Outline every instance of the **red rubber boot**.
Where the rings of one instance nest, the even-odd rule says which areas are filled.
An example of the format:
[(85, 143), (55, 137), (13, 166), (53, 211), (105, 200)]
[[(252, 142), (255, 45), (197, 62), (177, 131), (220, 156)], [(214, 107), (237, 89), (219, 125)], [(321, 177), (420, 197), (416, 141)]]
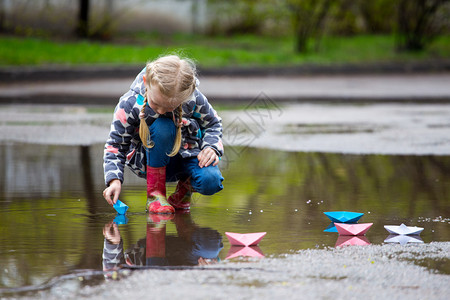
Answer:
[(175, 209), (181, 209), (186, 210), (190, 209), (191, 198), (192, 192), (192, 188), (190, 184), (190, 180), (189, 178), (183, 181), (179, 180), (175, 191), (168, 199), (168, 203), (172, 205)]
[(166, 197), (166, 167), (152, 168), (154, 167), (147, 166), (147, 201), (146, 208), (149, 213), (164, 214), (171, 214), (175, 212), (175, 209), (167, 202)]

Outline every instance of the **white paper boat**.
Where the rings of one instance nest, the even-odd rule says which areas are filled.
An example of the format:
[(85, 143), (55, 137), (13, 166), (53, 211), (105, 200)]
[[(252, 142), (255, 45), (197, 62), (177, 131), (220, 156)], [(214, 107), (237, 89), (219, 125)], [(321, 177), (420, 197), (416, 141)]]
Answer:
[(392, 225), (385, 225), (384, 227), (390, 234), (407, 235), (418, 235), (422, 232), (424, 228), (413, 226), (406, 226), (406, 225), (402, 223), (400, 226)]
[(393, 234), (395, 235), (390, 235), (383, 241), (386, 243), (399, 243), (402, 245), (404, 245), (408, 243), (423, 243), (423, 241), (420, 237), (419, 235), (401, 235)]

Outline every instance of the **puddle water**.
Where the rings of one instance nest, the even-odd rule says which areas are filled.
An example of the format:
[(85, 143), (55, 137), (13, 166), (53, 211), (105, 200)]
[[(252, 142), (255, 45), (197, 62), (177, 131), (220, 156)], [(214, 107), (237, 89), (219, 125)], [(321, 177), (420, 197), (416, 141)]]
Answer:
[[(102, 154), (104, 145), (69, 147), (68, 146), (0, 145), (0, 289), (42, 284), (55, 277), (85, 269), (101, 271), (107, 263), (114, 264), (114, 257), (104, 263), (102, 257), (104, 250), (104, 229), (109, 239), (111, 249), (124, 250), (126, 259), (137, 265), (149, 263), (156, 265), (186, 266), (223, 260), (243, 250), (231, 247), (224, 232), (268, 232), (258, 248), (247, 249), (255, 256), (277, 256), (303, 249), (330, 247), (352, 241), (339, 239), (336, 233), (324, 232), (330, 222), (323, 212), (345, 210), (365, 213), (358, 223), (375, 223), (365, 236), (355, 242), (380, 245), (389, 235), (382, 225), (407, 225), (425, 227), (420, 237), (424, 243), (449, 240), (450, 156), (405, 156), (355, 155), (287, 152), (247, 148), (232, 148), (238, 154), (221, 162), (225, 189), (216, 195), (209, 197), (195, 194), (190, 214), (178, 214), (165, 220), (149, 219), (144, 210), (146, 198), (145, 182), (130, 173), (126, 173), (126, 181), (120, 199), (130, 207), (125, 218), (114, 225), (115, 213), (102, 198), (103, 182)], [(448, 261), (433, 262), (422, 260), (416, 262), (448, 275)], [(122, 244), (113, 244), (121, 238)]]

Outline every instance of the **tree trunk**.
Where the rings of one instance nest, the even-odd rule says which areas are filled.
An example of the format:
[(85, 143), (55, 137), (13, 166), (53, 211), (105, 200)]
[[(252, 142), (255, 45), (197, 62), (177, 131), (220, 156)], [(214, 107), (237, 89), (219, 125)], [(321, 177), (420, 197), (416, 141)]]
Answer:
[(3, 32), (5, 29), (5, 24), (6, 14), (5, 9), (4, 0), (0, 0), (0, 32)]
[(320, 0), (298, 1), (291, 1), (289, 7), (293, 14), (293, 18), (295, 29), (296, 39), (296, 51), (299, 53), (306, 53), (308, 50), (308, 43), (310, 39), (316, 39), (315, 49), (317, 52), (319, 42), (326, 18), (334, 0), (326, 0), (318, 1)]
[(423, 50), (432, 39), (437, 31), (434, 27), (433, 20), (439, 8), (443, 6), (449, 0), (401, 0), (398, 5), (397, 18), (398, 25), (397, 40), (397, 47), (399, 50), (412, 51), (418, 51)]
[(89, 35), (89, 0), (79, 0), (79, 7), (78, 22), (77, 26), (76, 31), (77, 36), (83, 38), (87, 38)]

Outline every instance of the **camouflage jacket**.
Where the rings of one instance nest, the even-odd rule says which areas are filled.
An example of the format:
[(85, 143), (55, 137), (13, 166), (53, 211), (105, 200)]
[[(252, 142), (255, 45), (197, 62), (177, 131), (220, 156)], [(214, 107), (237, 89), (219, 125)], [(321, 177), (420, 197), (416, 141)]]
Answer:
[[(112, 179), (118, 179), (123, 182), (123, 174), (125, 165), (129, 166), (134, 173), (141, 177), (145, 177), (146, 171), (146, 159), (145, 150), (139, 136), (139, 127), (140, 123), (139, 114), (144, 102), (145, 87), (143, 82), (144, 68), (137, 76), (130, 88), (120, 99), (115, 109), (110, 131), (109, 137), (106, 142), (104, 150), (104, 174), (106, 186)], [(206, 97), (196, 88), (193, 94), (182, 104), (183, 116), (182, 136), (181, 147), (178, 153), (184, 158), (197, 156), (204, 147), (210, 147), (214, 149), (220, 157), (223, 155), (222, 133), (222, 121), (208, 101)], [(145, 108), (145, 120), (149, 127), (160, 115), (156, 113), (147, 105)], [(165, 116), (172, 118), (172, 111)]]

